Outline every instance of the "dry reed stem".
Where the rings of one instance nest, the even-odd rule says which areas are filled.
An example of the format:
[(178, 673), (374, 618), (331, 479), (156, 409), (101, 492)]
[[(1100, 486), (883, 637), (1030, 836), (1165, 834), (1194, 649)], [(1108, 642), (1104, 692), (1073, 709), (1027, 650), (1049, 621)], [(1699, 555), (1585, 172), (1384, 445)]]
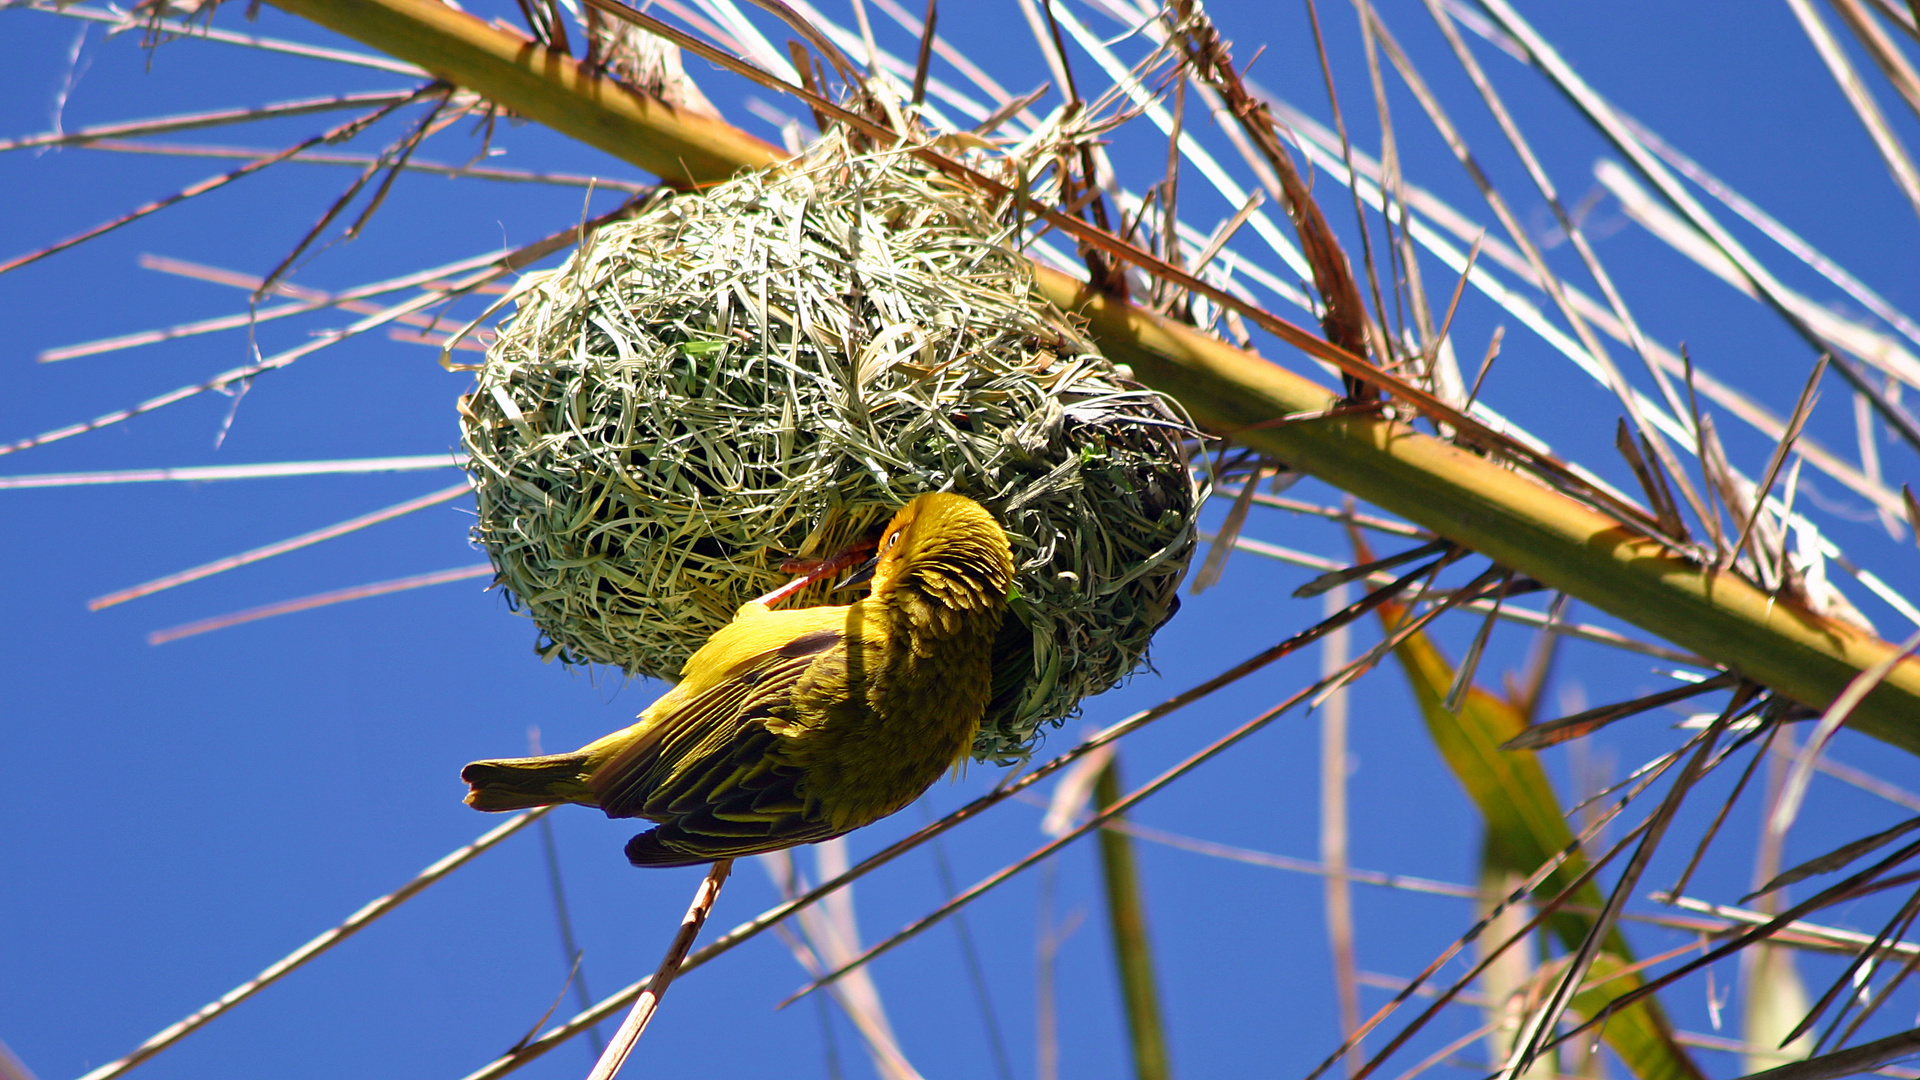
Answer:
[[(1910, 895), (1869, 944), (1858, 950), (1849, 963), (1834, 979), (1828, 989), (1782, 1041), (1783, 1045), (1791, 1045), (1808, 1033), (1837, 998), (1841, 1003), (1828, 1029), (1814, 1042), (1813, 1053), (1817, 1053), (1832, 1042), (1840, 1024), (1858, 1001), (1868, 993), (1873, 993), (1871, 982), (1890, 939), (1897, 940), (1904, 934), (1920, 911), (1920, 890)], [(1884, 992), (1889, 988), (1881, 987), (1881, 993), (1874, 993), (1874, 1005), (1884, 998)], [(1854, 1028), (1870, 1014), (1864, 1010), (1855, 1020)]]
[[(1775, 446), (1757, 487), (1752, 507), (1744, 520), (1740, 534), (1728, 557), (1728, 564), (1737, 562), (1767, 510), (1767, 502), (1782, 465), (1799, 436), (1817, 398), (1818, 382), (1828, 366), (1829, 358), (1823, 354), (1815, 364), (1789, 418), (1786, 430)], [(1782, 529), (1777, 552), (1760, 553), (1764, 556), (1771, 555), (1774, 565), (1784, 568), (1786, 559), (1784, 527), (1789, 519), (1787, 512), (1782, 513)]]
[(473, 842), (437, 860), (401, 888), (368, 903), (343, 922), (326, 931), (188, 1017), (155, 1034), (127, 1056), (90, 1071), (80, 1080), (110, 1080), (127, 1072), (387, 914), (445, 876), (550, 811), (550, 807), (524, 812), (498, 824)]
[[(918, 1070), (907, 1060), (894, 1035), (876, 981), (870, 977), (851, 980), (837, 987), (836, 999), (846, 1006), (852, 1019), (869, 1042), (883, 1080), (921, 1080)], [(801, 910), (795, 916), (808, 930), (809, 939), (828, 964), (858, 952), (860, 937), (854, 906), (854, 886), (849, 885), (825, 896), (819, 904)], [(823, 880), (844, 874), (848, 868), (848, 845), (844, 837), (813, 846), (817, 876)], [(937, 847), (941, 841), (936, 836), (930, 842)]]
[[(1337, 876), (1357, 884), (1450, 898), (1498, 901), (1512, 896), (1512, 889), (1491, 890), (1414, 876), (1351, 868), (1337, 869), (1324, 863), (1223, 844), (1122, 820), (1103, 826), (1141, 840), (1194, 854), (1278, 870), (1324, 877)], [(1811, 951), (1853, 954), (1867, 939), (1864, 935), (1811, 923), (1796, 922), (1770, 939), (1774, 943)], [(1622, 911), (1620, 920), (1703, 935), (1719, 935), (1746, 922), (1763, 921), (1769, 916), (1751, 912), (1743, 921), (1730, 918), (1701, 919), (1655, 913)], [(1600, 908), (1568, 902), (1558, 910), (1575, 915), (1599, 915)], [(1920, 943), (1900, 942), (1894, 946), (1900, 956), (1920, 956)], [(1701, 903), (1681, 897), (1680, 905)], [(1020, 801), (1043, 805), (1024, 796)], [(1656, 898), (1672, 894), (1656, 893)]]
[[(1332, 959), (1340, 1035), (1350, 1037), (1360, 1024), (1354, 916), (1348, 868), (1350, 824), (1348, 798), (1349, 750), (1347, 733), (1350, 696), (1344, 688), (1329, 696), (1320, 714), (1320, 808), (1319, 847), (1321, 859), (1328, 871), (1323, 884), (1324, 914)], [(1320, 672), (1323, 678), (1333, 677), (1351, 661), (1351, 627), (1342, 627), (1327, 636), (1321, 645)], [(1324, 594), (1323, 611), (1328, 617), (1348, 607), (1350, 590), (1344, 581)], [(1357, 1040), (1347, 1060), (1349, 1071), (1357, 1070), (1365, 1050)]]
[(462, 467), (460, 456), (442, 454), (355, 459), (109, 471), (0, 476), (0, 490), (155, 482), (201, 482), (278, 477), (420, 471)]
[(1598, 707), (1530, 726), (1526, 731), (1502, 744), (1502, 750), (1538, 750), (1589, 734), (1618, 720), (1709, 692), (1734, 686), (1738, 681), (1737, 676), (1725, 673), (1700, 681), (1626, 701)]
[(115, 218), (60, 241), (0, 263), (0, 274), (14, 270), (109, 233), (168, 207), (220, 188), (270, 167), (316, 145), (341, 141), (351, 137), (409, 103), (434, 91), (437, 84), (427, 84), (396, 101), (230, 171), (192, 184), (168, 196), (146, 203)]
[(1863, 699), (1901, 659), (1920, 647), (1920, 631), (1916, 631), (1900, 647), (1896, 653), (1858, 675), (1828, 707), (1800, 752), (1787, 779), (1777, 806), (1769, 818), (1768, 831), (1777, 836), (1783, 836), (1797, 816), (1809, 782), (1814, 762), (1837, 731)]
[(1602, 374), (1602, 382), (1620, 402), (1637, 431), (1663, 453), (1668, 469), (1685, 481), (1660, 435), (1643, 413), (1640, 396), (1629, 386), (1589, 324), (1571, 303), (1564, 284), (1549, 268), (1542, 252), (1481, 167), (1440, 102), (1384, 25), (1379, 24), (1367, 7), (1367, 16), (1403, 79), (1503, 227), (1582, 344), (1582, 348)]
[[(1778, 1047), (1755, 1042), (1698, 1032), (1678, 1031), (1675, 1036), (1676, 1041), (1691, 1048), (1713, 1050), (1739, 1054), (1745, 1057), (1763, 1056), (1777, 1061), (1784, 1054)], [(1873, 1074), (1892, 1078), (1896, 1080), (1920, 1080), (1920, 1070), (1889, 1066), (1884, 1066), (1870, 1070)]]
[[(1866, 1021), (1870, 1019), (1916, 969), (1920, 969), (1920, 956), (1907, 960), (1893, 977), (1882, 984), (1834, 1044), (1841, 1045), (1851, 1040)], [(1906, 922), (1894, 933), (1896, 937), (1903, 936), (1910, 927), (1914, 917), (1913, 905), (1910, 900), (1907, 911)], [(1833, 1032), (1838, 1026), (1840, 1017), (1836, 1017), (1825, 1038), (1831, 1041)], [(1849, 1005), (1860, 1000), (1863, 994), (1850, 998)], [(1875, 969), (1880, 958), (1875, 957)]]
[[(489, 166), (465, 166), (412, 158), (397, 166), (404, 172), (511, 183), (542, 184), (634, 194), (649, 190), (655, 185), (582, 174), (511, 169)], [(135, 142), (103, 139), (84, 145), (89, 150), (169, 156), (244, 159), (259, 157), (271, 151), (265, 149), (202, 144)], [(314, 152), (303, 152), (287, 158), (286, 162), (336, 166), (365, 166), (376, 161), (375, 155)]]
[[(20, 149), (80, 145), (103, 139), (125, 139), (261, 120), (309, 115), (322, 112), (363, 108), (368, 106), (389, 107), (405, 104), (419, 96), (419, 88), (396, 91), (377, 91), (323, 96), (248, 108), (218, 110), (89, 126), (71, 131), (58, 131), (0, 141), (0, 152)], [(280, 151), (264, 150), (258, 156), (267, 157)]]
[[(1433, 232), (1435, 226), (1468, 243), (1483, 242), (1490, 259), (1519, 276), (1524, 284), (1543, 287), (1523, 255), (1497, 238), (1485, 238), (1482, 227), (1421, 188), (1407, 186), (1408, 205), (1425, 218), (1412, 221), (1412, 237), (1464, 275), (1464, 259)], [(1484, 269), (1467, 277), (1478, 289), (1541, 336), (1560, 353), (1586, 369), (1585, 350), (1546, 323), (1528, 299), (1499, 283)], [(1699, 392), (1774, 439), (1779, 439), (1785, 423), (1745, 394), (1696, 370)], [(1897, 497), (1881, 484), (1873, 483), (1820, 444), (1803, 438), (1802, 454), (1829, 475), (1882, 507), (1893, 506)], [(1339, 154), (1331, 148), (1333, 136), (1306, 116), (1280, 105), (1281, 113), (1315, 163), (1329, 170), (1338, 183), (1353, 182), (1341, 166)], [(1631, 345), (1630, 331), (1606, 307), (1575, 287), (1563, 286), (1569, 301), (1585, 320), (1615, 339)], [(1677, 421), (1649, 400), (1639, 402), (1649, 418), (1691, 451), (1691, 437), (1683, 412)], [(1686, 368), (1681, 358), (1665, 347), (1649, 342), (1646, 349), (1664, 374), (1677, 377)], [(1842, 321), (1810, 302), (1795, 309), (1830, 335), (1841, 335)], [(1361, 154), (1355, 154), (1361, 177), (1377, 184), (1381, 167)], [(1619, 171), (1604, 161), (1598, 167), (1604, 178)], [(1860, 354), (1879, 363), (1881, 351), (1868, 350)], [(1604, 384), (1605, 380), (1595, 368), (1588, 373)], [(1919, 362), (1910, 366), (1915, 378), (1920, 378)]]
[[(1699, 229), (1672, 211), (1616, 163), (1603, 158), (1594, 165), (1594, 177), (1618, 200), (1627, 216), (1690, 260), (1757, 301), (1769, 302), (1747, 277), (1742, 267), (1726, 257)], [(1895, 336), (1836, 313), (1801, 293), (1780, 285), (1773, 297), (1806, 325), (1845, 354), (1908, 386), (1920, 385), (1920, 359)]]
[[(1125, 820), (1108, 822), (1103, 828), (1124, 833), (1140, 840), (1199, 855), (1287, 872), (1339, 878), (1358, 884), (1427, 895), (1494, 901), (1510, 899), (1514, 889), (1492, 890), (1414, 876), (1347, 867), (1338, 869), (1325, 863), (1296, 858), (1200, 839)], [(1711, 920), (1656, 913), (1622, 911), (1620, 920), (1708, 936), (1719, 936), (1737, 927), (1766, 921), (1771, 915), (1725, 905), (1716, 905), (1666, 892), (1650, 893), (1652, 899), (1717, 916)], [(1871, 940), (1865, 934), (1798, 920), (1769, 938), (1772, 943), (1805, 950), (1852, 955)], [(1910, 958), (1920, 957), (1920, 942), (1895, 942), (1890, 952)], [(1601, 908), (1567, 902), (1557, 909), (1568, 914), (1596, 916)], [(1019, 800), (1039, 807), (1047, 804), (1023, 795)], [(1415, 996), (1432, 996), (1434, 992), (1421, 990)], [(1393, 989), (1405, 987), (1404, 980)]]
[(88, 610), (95, 611), (219, 573), (328, 540), (429, 507), (451, 501), (467, 493), (471, 486), (464, 482), (316, 530), (207, 563), (99, 597), (88, 602)]
[[(1909, 810), (1920, 811), (1920, 795), (1906, 790), (1866, 772), (1833, 760), (1823, 754), (1815, 762), (1815, 769), (1845, 783)], [(1784, 732), (1771, 748), (1772, 752), (1791, 761), (1797, 753), (1790, 732)]]
[[(1500, 924), (1509, 908), (1522, 902), (1563, 864), (1577, 856), (1587, 842), (1598, 834), (1698, 741), (1698, 736), (1687, 745), (1663, 755), (1573, 809), (1577, 812), (1590, 802), (1622, 789), (1631, 789), (1610, 808), (1590, 817), (1579, 835), (1531, 873), (1502, 902), (1486, 913), (1466, 934), (1437, 956), (1406, 988), (1364, 1024), (1357, 1034), (1363, 1037), (1424, 986), (1426, 980), (1490, 928)], [(1570, 898), (1593, 882), (1600, 869), (1617, 857), (1649, 827), (1650, 819), (1639, 824), (1541, 906), (1539, 910), (1505, 940), (1484, 951), (1477, 964), (1436, 998), (1433, 1004), (1401, 1030), (1385, 1049), (1375, 1055), (1359, 1075), (1363, 1078), (1379, 1067), (1393, 1052), (1437, 1014), (1440, 1008), (1459, 998), (1470, 983), (1498, 961), (1504, 953), (1559, 911), (1570, 911), (1585, 906), (1569, 904)], [(1344, 1044), (1310, 1074), (1309, 1080), (1322, 1074), (1346, 1052)], [(1721, 755), (1720, 761), (1749, 740), (1743, 740)]]
[(494, 280), (509, 272), (505, 267), (481, 270), (444, 290), (436, 290), (384, 308), (344, 328), (328, 331), (306, 344), (277, 353), (258, 362), (230, 369), (203, 382), (190, 384), (112, 412), (0, 446), (0, 455), (15, 453), (111, 426), (199, 395), (250, 382), (255, 377), (282, 368), (338, 342), (398, 320), (417, 311), (451, 299), (484, 282)]
[(587, 1080), (613, 1080), (652, 1018), (671, 983), (679, 973), (693, 942), (703, 926), (732, 867), (733, 858), (723, 858), (715, 861), (702, 881), (659, 967), (635, 1000), (631, 1010), (588, 1075)]
[[(1504, 0), (1483, 0), (1483, 5), (1501, 28), (1526, 49), (1530, 59), (1574, 103), (1692, 225), (1706, 235), (1740, 270), (1765, 301), (1816, 351), (1834, 352), (1831, 343), (1789, 304), (1782, 285), (1687, 192), (1638, 140), (1613, 107), (1574, 72), (1554, 48)], [(1849, 362), (1837, 358), (1835, 367), (1857, 391), (1867, 396), (1892, 428), (1915, 447), (1920, 448), (1920, 423), (1898, 406)]]
[(1920, 323), (1907, 315), (1781, 222), (1743, 196), (1728, 184), (1629, 115), (1621, 114), (1621, 120), (1650, 151), (1802, 262), (1841, 289), (1850, 297), (1899, 331), (1915, 344), (1920, 345)]
[[(449, 110), (454, 90), (451, 84), (434, 84), (423, 97), (428, 108), (405, 134), (379, 151), (348, 187), (266, 275), (264, 281), (252, 293), (249, 301), (256, 302), (273, 290), (273, 286), (289, 273), (302, 254), (315, 243), (337, 217), (344, 212), (365, 186), (384, 169), (385, 175), (359, 216), (341, 234), (342, 241), (354, 239), (382, 203), (399, 171), (397, 163), (405, 163), (424, 138), (441, 126), (453, 123), (480, 103), (476, 100), (465, 102), (461, 107)], [(442, 112), (450, 113), (444, 121), (440, 119)]]
[[(884, 1014), (877, 1015), (849, 991), (853, 984), (835, 986), (830, 996), (845, 1012), (861, 1036), (876, 1071), (885, 1080), (924, 1080), (899, 1049)], [(811, 930), (804, 941), (784, 924), (775, 926), (775, 932), (788, 946), (796, 960), (810, 976), (826, 971)], [(798, 916), (804, 925), (807, 921), (806, 916), (819, 911), (819, 906), (800, 909)], [(784, 889), (785, 895), (791, 897), (794, 890)], [(762, 859), (772, 858), (763, 854)]]
[[(1629, 795), (1608, 811), (1597, 815), (1582, 834), (1532, 873), (1461, 936), (1443, 950), (1394, 997), (1358, 1027), (1355, 1032), (1308, 1074), (1306, 1080), (1316, 1080), (1426, 985), (1428, 980), (1511, 909), (1525, 901), (1535, 889), (1580, 851), (1583, 842), (1613, 820), (1633, 796)], [(1365, 1080), (1446, 1005), (1460, 996), (1471, 982), (1481, 976), (1506, 950), (1539, 927), (1564, 906), (1572, 893), (1586, 885), (1642, 831), (1638, 826), (1599, 858), (1592, 860), (1568, 886), (1541, 906), (1503, 942), (1487, 950), (1473, 967), (1437, 996), (1429, 1007), (1405, 1026), (1353, 1076), (1353, 1080)]]
[(278, 602), (150, 632), (147, 638), (149, 645), (158, 645), (237, 625), (340, 603), (424, 587), (489, 576), (492, 569), (490, 564), (479, 564), (370, 583)]
[(201, 383), (191, 384), (146, 400), (135, 405), (8, 444), (0, 444), (0, 456), (43, 445), (113, 425), (199, 395), (249, 381), (262, 374), (285, 367), (310, 354), (364, 332), (395, 322), (423, 309), (462, 297), (574, 243), (583, 233), (628, 213), (632, 204), (626, 204), (581, 226), (570, 227), (533, 243), (489, 259), (482, 268), (456, 280), (422, 292), (419, 296), (378, 310), (344, 328), (328, 331), (307, 343), (264, 358), (258, 362), (231, 369)]
[(1588, 1019), (1563, 1031), (1553, 1038), (1541, 1041), (1537, 1049), (1543, 1053), (1603, 1023), (1613, 1014), (1687, 975), (1768, 937), (1804, 913), (1854, 898), (1885, 870), (1920, 854), (1920, 841), (1905, 846), (1873, 866), (1859, 872), (1760, 924), (1731, 938), (1700, 957), (1651, 979), (1629, 992), (1619, 997)]
[[(1467, 46), (1439, 0), (1426, 0), (1426, 6), (1458, 60), (1552, 212), (1625, 334), (1625, 340), (1642, 361), (1674, 416), (1685, 415), (1678, 393), (1652, 353), (1649, 342), (1574, 216), (1568, 212), (1547, 172), (1491, 82)], [(1695, 491), (1658, 431), (1642, 426), (1640, 434), (1665, 469), (1681, 487), (1683, 495), (1698, 511), (1702, 509)], [(1584, 318), (1569, 315), (1569, 322), (1579, 331), (1588, 325)], [(1553, 296), (1557, 303), (1572, 301), (1564, 289)], [(1542, 281), (1552, 276), (1541, 263)], [(1597, 339), (1589, 344), (1590, 350), (1598, 346)]]
[(1746, 702), (1746, 695), (1736, 694), (1717, 722), (1696, 740), (1698, 746), (1648, 821), (1646, 830), (1608, 897), (1599, 916), (1593, 919), (1585, 939), (1565, 964), (1565, 973), (1544, 1006), (1531, 1017), (1516, 1040), (1514, 1054), (1503, 1072), (1503, 1080), (1521, 1076), (1542, 1053), (1544, 1037), (1556, 1029), (1598, 959), (1604, 946), (1614, 934), (1618, 918), (1683, 801), (1698, 779), (1727, 725)]
[(205, 24), (191, 25), (176, 21), (135, 15), (127, 11), (103, 9), (84, 5), (53, 2), (21, 5), (35, 10), (80, 20), (112, 24), (108, 37), (138, 27), (150, 41), (156, 36), (171, 35), (196, 40), (231, 44), (260, 50), (369, 68), (412, 77), (427, 77), (425, 69), (375, 54), (367, 54), (221, 30)]
[(1741, 1080), (1826, 1080), (1872, 1070), (1877, 1066), (1911, 1054), (1920, 1049), (1920, 1027), (1872, 1042), (1818, 1057), (1751, 1074)]
[[(1851, 955), (1872, 942), (1872, 937), (1857, 931), (1794, 919), (1782, 924), (1768, 939), (1772, 942), (1792, 945), (1810, 950)], [(1678, 908), (1724, 919), (1728, 925), (1751, 927), (1765, 925), (1777, 918), (1775, 914), (1732, 905), (1717, 904), (1690, 897), (1657, 892), (1649, 894), (1652, 900)], [(1920, 942), (1895, 941), (1888, 950), (1891, 954), (1907, 958), (1920, 957)]]
[[(253, 327), (257, 324), (331, 307), (358, 314), (376, 314), (383, 308), (364, 299), (418, 285), (427, 286), (448, 274), (481, 266), (498, 259), (504, 252), (494, 252), (379, 282), (370, 283), (333, 293), (285, 282), (274, 283), (272, 294), (294, 298), (293, 303), (176, 325), (163, 329), (137, 332), (43, 351), (35, 359), (44, 364), (224, 330)], [(266, 282), (263, 278), (160, 256), (142, 255), (138, 262), (145, 268), (233, 286), (253, 291)], [(402, 324), (431, 329), (441, 320), (423, 315), (405, 315), (393, 320)], [(493, 339), (490, 330), (472, 335), (482, 344)], [(628, 185), (635, 193), (652, 189), (645, 185)], [(493, 286), (481, 286), (473, 291), (483, 293), (494, 291)]]
[[(1863, 476), (1818, 444), (1803, 438), (1800, 448), (1808, 460), (1885, 509), (1895, 505), (1896, 497), (1882, 485)], [(1778, 440), (1785, 424), (1736, 390), (1702, 376), (1700, 389), (1716, 402)], [(1584, 354), (1557, 332), (1539, 322), (1536, 310), (1514, 295), (1476, 275), (1471, 278), (1486, 293), (1541, 334), (1562, 353), (1579, 363)], [(1334, 137), (1311, 120), (1281, 106), (1288, 123), (1303, 139), (1302, 146), (1341, 183), (1349, 182), (1336, 152), (1324, 148)], [(1479, 241), (1481, 230), (1449, 207), (1416, 187), (1409, 195), (1412, 205), (1459, 239)], [(1616, 339), (1631, 343), (1631, 336), (1613, 314), (1570, 286), (1566, 294), (1581, 315)], [(1486, 243), (1495, 260), (1537, 286), (1532, 270), (1519, 254), (1495, 239)], [(1808, 302), (1800, 314), (1828, 334), (1841, 334), (1841, 321)], [(1444, 246), (1416, 220), (1413, 236), (1459, 269), (1459, 254)], [(1648, 347), (1662, 371), (1678, 375), (1684, 366), (1680, 358), (1656, 344)], [(1663, 426), (1677, 424), (1647, 402), (1648, 415)], [(1380, 169), (1362, 155), (1358, 158), (1363, 174), (1378, 178)], [(1879, 363), (1880, 351), (1869, 349), (1861, 354)], [(1888, 600), (1903, 611), (1912, 609), (1902, 601)], [(1686, 428), (1676, 428), (1669, 435), (1686, 435)], [(1920, 362), (1910, 368), (1920, 373)], [(1603, 171), (1612, 167), (1603, 161)]]
[[(1332, 507), (1287, 497), (1256, 492), (1252, 501), (1257, 505), (1320, 518), (1390, 535), (1426, 540), (1435, 538), (1429, 531), (1403, 522), (1358, 512), (1348, 507)], [(1233, 484), (1221, 482), (1214, 487), (1214, 495), (1230, 497), (1238, 494)]]
[(1920, 215), (1920, 173), (1904, 145), (1888, 123), (1876, 100), (1861, 78), (1851, 59), (1810, 0), (1787, 0), (1787, 4), (1879, 151), (1896, 185), (1908, 199), (1916, 213)]

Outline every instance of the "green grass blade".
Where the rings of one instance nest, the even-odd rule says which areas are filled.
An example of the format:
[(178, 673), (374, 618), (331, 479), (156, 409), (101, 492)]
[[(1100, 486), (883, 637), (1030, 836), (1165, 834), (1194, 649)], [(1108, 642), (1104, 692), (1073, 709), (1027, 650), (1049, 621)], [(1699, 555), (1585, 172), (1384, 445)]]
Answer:
[[(1137, 1080), (1171, 1080), (1170, 1060), (1158, 1003), (1158, 994), (1144, 902), (1131, 838), (1118, 830), (1102, 829), (1099, 835), (1099, 850), (1115, 952)], [(1097, 809), (1104, 810), (1122, 797), (1116, 757), (1109, 760), (1095, 780), (1093, 794)]]
[[(1525, 729), (1527, 721), (1513, 705), (1476, 685), (1469, 690), (1457, 715), (1442, 709), (1442, 700), (1454, 680), (1455, 668), (1423, 632), (1409, 636), (1395, 651), (1409, 681), (1434, 744), (1486, 821), (1486, 870), (1508, 870), (1525, 876), (1572, 843), (1574, 838), (1543, 767), (1532, 753), (1501, 751), (1499, 746)], [(1609, 1018), (1602, 1037), (1639, 1080), (1700, 1080), (1703, 1074), (1674, 1038), (1672, 1029), (1656, 1002), (1648, 999)], [(1571, 1011), (1588, 1017), (1610, 1001), (1642, 984), (1638, 975), (1621, 975), (1576, 996)], [(1577, 949), (1591, 927), (1591, 917), (1562, 911), (1547, 920), (1547, 929), (1569, 950)], [(1623, 936), (1616, 931), (1609, 936), (1589, 976), (1589, 984), (1632, 962), (1632, 954)], [(1569, 859), (1542, 887), (1549, 894), (1565, 887), (1584, 871), (1586, 862), (1577, 855)], [(1599, 889), (1590, 883), (1577, 892), (1573, 903), (1597, 911), (1604, 902)], [(1382, 618), (1397, 617), (1382, 607)]]

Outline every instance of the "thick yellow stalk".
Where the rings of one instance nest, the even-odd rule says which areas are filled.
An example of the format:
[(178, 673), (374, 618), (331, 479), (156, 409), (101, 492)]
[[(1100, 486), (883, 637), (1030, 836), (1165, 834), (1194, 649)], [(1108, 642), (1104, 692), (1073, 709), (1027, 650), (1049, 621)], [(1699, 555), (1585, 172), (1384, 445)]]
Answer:
[(784, 151), (718, 120), (678, 109), (584, 70), (573, 58), (547, 50), (527, 39), (434, 0), (275, 0), (275, 6), (396, 57), (413, 62), (445, 81), (472, 90), (514, 112), (654, 173), (670, 185), (684, 187), (721, 180), (743, 169), (765, 167), (784, 159)]
[[(1256, 427), (1282, 417), (1325, 410), (1335, 393), (1254, 355), (1106, 297), (1088, 296), (1073, 278), (1041, 267), (1040, 286), (1059, 306), (1080, 312), (1110, 358), (1129, 364), (1144, 382), (1177, 396), (1201, 423), (1332, 484), (1808, 704), (1825, 707), (1853, 677), (1894, 651), (1883, 641), (1767, 595), (1740, 579), (1699, 566), (1639, 537), (1619, 522), (1487, 460), (1399, 423), (1361, 414)], [(272, 0), (277, 6), (427, 69), (442, 78), (678, 184), (705, 183), (780, 160), (780, 150), (722, 123), (673, 109), (582, 71), (576, 63), (433, 0)], [(1852, 715), (1855, 728), (1920, 754), (1920, 661), (1901, 663)]]
[[(1353, 415), (1253, 427), (1280, 417), (1322, 412), (1335, 403), (1335, 393), (1248, 352), (1106, 297), (1088, 296), (1081, 282), (1043, 266), (1038, 272), (1042, 289), (1054, 302), (1083, 314), (1108, 357), (1132, 366), (1140, 380), (1174, 395), (1206, 426), (1496, 560), (1811, 705), (1827, 705), (1856, 674), (1896, 651), (1889, 643), (1769, 595), (1732, 574), (1716, 573), (1675, 555), (1604, 514), (1454, 445), (1377, 416)], [(1908, 659), (1852, 715), (1857, 729), (1920, 754), (1920, 664)]]

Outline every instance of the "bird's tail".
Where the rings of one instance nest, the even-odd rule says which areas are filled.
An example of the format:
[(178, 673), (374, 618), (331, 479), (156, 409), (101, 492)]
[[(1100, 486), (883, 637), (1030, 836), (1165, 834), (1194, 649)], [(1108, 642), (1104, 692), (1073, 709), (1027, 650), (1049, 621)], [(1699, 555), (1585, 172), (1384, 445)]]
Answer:
[(481, 811), (508, 811), (568, 802), (596, 805), (596, 799), (587, 784), (589, 756), (584, 751), (565, 754), (474, 762), (464, 768), (460, 777), (472, 786), (464, 802)]

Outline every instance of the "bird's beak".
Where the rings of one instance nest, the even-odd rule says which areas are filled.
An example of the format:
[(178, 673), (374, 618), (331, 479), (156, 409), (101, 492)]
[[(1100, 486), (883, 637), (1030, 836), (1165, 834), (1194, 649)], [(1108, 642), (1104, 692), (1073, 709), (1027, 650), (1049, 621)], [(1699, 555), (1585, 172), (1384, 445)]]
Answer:
[(868, 581), (873, 577), (879, 559), (877, 555), (850, 571), (847, 576), (833, 586), (834, 592), (854, 585)]

